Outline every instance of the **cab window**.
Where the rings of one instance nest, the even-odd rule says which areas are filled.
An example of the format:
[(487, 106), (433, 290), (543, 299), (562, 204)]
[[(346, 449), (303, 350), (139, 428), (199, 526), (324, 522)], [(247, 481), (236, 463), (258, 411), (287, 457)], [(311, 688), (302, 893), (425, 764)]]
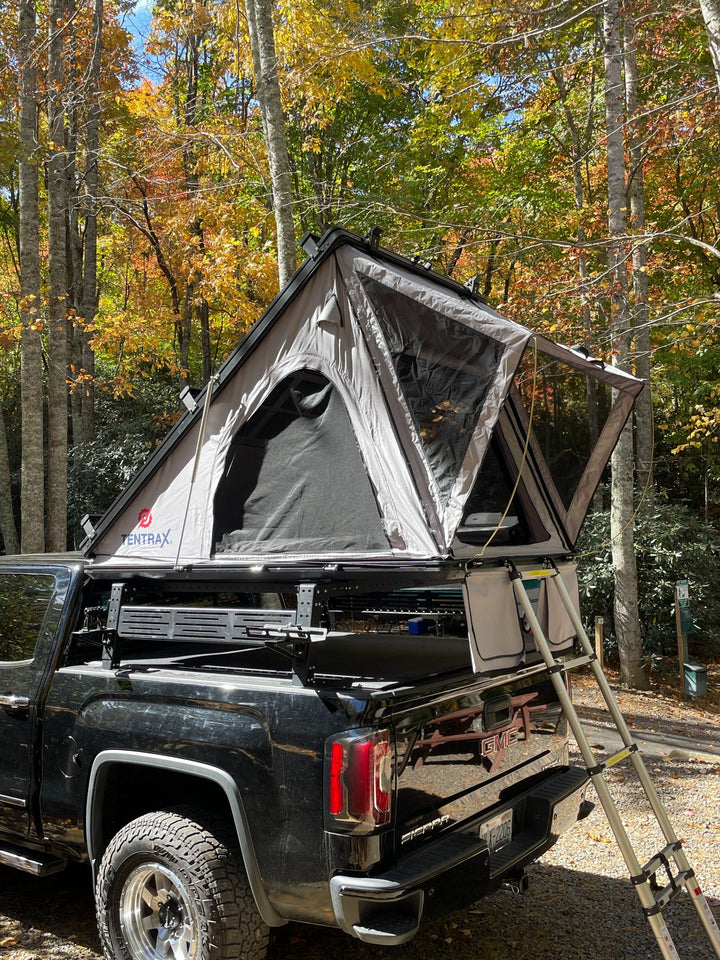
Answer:
[(15, 662), (31, 660), (34, 656), (36, 645), (46, 619), (55, 591), (56, 581), (54, 576), (49, 574), (1, 572), (0, 577), (0, 662)]

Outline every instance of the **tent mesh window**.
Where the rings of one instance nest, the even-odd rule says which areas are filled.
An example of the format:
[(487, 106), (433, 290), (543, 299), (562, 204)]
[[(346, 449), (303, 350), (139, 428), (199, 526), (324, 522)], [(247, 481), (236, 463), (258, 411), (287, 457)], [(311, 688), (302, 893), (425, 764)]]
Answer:
[(369, 299), (386, 343), (409, 410), (429, 464), (439, 488), (443, 503), (447, 502), (481, 413), (487, 392), (496, 374), (504, 349), (503, 344), (360, 272), (360, 280)]
[(532, 408), (532, 429), (565, 509), (569, 509), (611, 409), (610, 392), (606, 385), (562, 362), (540, 352), (538, 368), (535, 372), (532, 350), (525, 351), (514, 380), (529, 418)]
[(338, 551), (374, 552), (389, 550), (378, 506), (346, 408), (334, 385), (319, 373), (303, 369), (281, 383), (233, 437), (214, 501), (214, 541), (216, 554), (315, 553), (334, 553)]

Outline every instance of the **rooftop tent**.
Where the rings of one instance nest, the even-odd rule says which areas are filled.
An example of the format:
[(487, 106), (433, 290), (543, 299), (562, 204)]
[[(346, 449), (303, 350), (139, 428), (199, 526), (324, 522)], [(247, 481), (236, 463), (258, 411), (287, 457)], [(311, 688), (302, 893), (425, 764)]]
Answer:
[[(198, 409), (185, 415), (104, 517), (82, 547), (100, 562), (196, 564), (256, 563), (264, 560), (435, 559), (569, 550), (639, 385), (634, 379), (535, 336), (529, 330), (500, 316), (456, 283), (337, 228), (313, 245), (310, 257), (198, 398)], [(592, 424), (605, 422), (602, 431), (587, 427), (587, 397), (593, 404)], [(611, 412), (605, 393), (611, 387), (617, 397)]]

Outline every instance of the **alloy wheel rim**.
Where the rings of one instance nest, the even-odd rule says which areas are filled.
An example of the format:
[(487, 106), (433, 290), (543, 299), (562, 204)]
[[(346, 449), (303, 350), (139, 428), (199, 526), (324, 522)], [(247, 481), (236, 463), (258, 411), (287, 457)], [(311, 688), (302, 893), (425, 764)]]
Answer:
[(147, 863), (136, 867), (128, 876), (121, 890), (119, 916), (124, 939), (132, 957), (138, 960), (195, 960), (198, 939), (199, 919), (195, 903), (186, 883), (171, 869), (157, 863)]

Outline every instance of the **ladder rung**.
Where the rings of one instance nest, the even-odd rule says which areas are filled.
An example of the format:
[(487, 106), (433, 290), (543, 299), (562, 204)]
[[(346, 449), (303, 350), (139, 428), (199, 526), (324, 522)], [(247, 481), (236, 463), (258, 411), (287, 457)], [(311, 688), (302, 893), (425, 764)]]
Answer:
[(655, 902), (655, 906), (644, 909), (646, 916), (650, 917), (661, 912), (667, 905), (679, 895), (686, 886), (689, 879), (694, 876), (694, 871), (690, 870), (680, 871), (676, 876), (672, 877), (669, 883), (659, 891), (654, 890)]
[(642, 882), (653, 874), (661, 867), (669, 868), (669, 858), (674, 857), (677, 852), (682, 846), (682, 841), (678, 840), (667, 844), (665, 848), (651, 858), (644, 866), (640, 878), (633, 878), (633, 882)]
[(558, 571), (550, 568), (543, 568), (532, 570), (518, 570), (516, 567), (516, 571), (522, 581), (529, 581), (556, 576)]
[(558, 661), (550, 668), (550, 672), (569, 671), (597, 660), (597, 656), (594, 652), (592, 653), (583, 655), (568, 661)]
[(605, 764), (606, 767), (611, 767), (628, 758), (634, 753), (638, 751), (638, 746), (636, 743), (632, 743), (606, 759)]
[[(638, 751), (638, 744), (632, 743), (627, 746), (598, 764), (594, 767), (588, 768), (588, 772), (591, 777), (597, 776), (603, 773), (605, 769), (609, 768), (626, 759), (632, 754)], [(643, 882), (642, 875), (639, 882)]]

